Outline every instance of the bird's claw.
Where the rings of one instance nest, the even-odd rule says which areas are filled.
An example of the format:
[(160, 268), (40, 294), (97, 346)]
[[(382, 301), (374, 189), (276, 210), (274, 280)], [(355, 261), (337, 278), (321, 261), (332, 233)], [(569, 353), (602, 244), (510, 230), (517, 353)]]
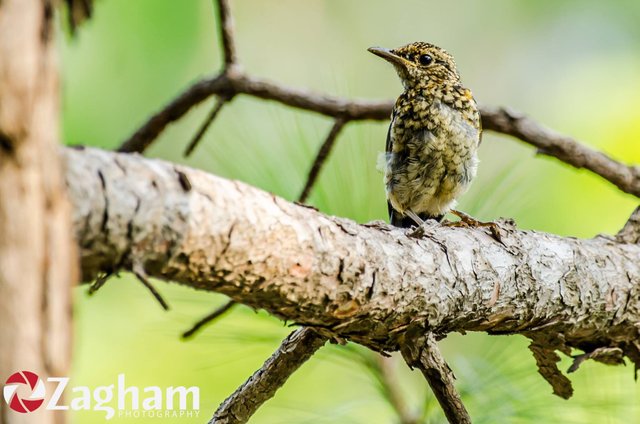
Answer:
[(460, 221), (447, 221), (442, 225), (457, 227), (463, 226), (472, 227), (489, 227), (497, 225), (493, 222), (484, 222), (477, 220), (469, 215), (463, 212), (456, 210), (452, 210), (449, 212), (460, 218)]
[(494, 222), (485, 222), (477, 220), (469, 215), (463, 212), (456, 210), (451, 210), (450, 212), (460, 218), (460, 220), (455, 222), (449, 221), (443, 223), (443, 225), (451, 227), (460, 227), (483, 228), (490, 228), (491, 234), (497, 241), (501, 241), (501, 235), (500, 228), (498, 224)]
[(422, 238), (428, 229), (433, 227), (437, 225), (437, 221), (433, 219), (427, 219), (420, 224), (416, 227), (412, 227), (412, 229), (407, 233), (408, 237), (417, 238)]

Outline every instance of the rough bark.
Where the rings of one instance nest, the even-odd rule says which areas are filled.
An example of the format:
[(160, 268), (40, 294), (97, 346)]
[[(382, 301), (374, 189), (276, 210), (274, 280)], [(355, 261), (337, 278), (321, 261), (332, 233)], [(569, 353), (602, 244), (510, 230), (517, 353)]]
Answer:
[(253, 374), (250, 378), (222, 403), (208, 424), (236, 424), (248, 422), (250, 418), (264, 402), (272, 398), (277, 390), (282, 387), (291, 375), (319, 349), (326, 343), (327, 339), (309, 328), (302, 328), (293, 332), (286, 338), (278, 349), (265, 363), (260, 369)]
[(402, 354), (408, 364), (412, 369), (417, 368), (422, 372), (429, 384), (435, 396), (438, 400), (449, 423), (456, 424), (471, 424), (471, 419), (454, 385), (455, 376), (442, 356), (432, 333), (425, 334), (419, 333), (415, 335), (410, 331), (406, 333), (405, 340), (401, 347)]
[(236, 181), (230, 181), (184, 167), (138, 156), (110, 153), (94, 149), (68, 150), (62, 151), (67, 163), (67, 181), (74, 206), (74, 226), (81, 245), (83, 279), (93, 279), (99, 272), (142, 267), (148, 275), (206, 290), (216, 291), (255, 308), (262, 308), (284, 319), (314, 327), (325, 334), (353, 340), (376, 350), (397, 350), (406, 328), (418, 326), (437, 335), (468, 331), (524, 334), (552, 351), (579, 348), (588, 353), (601, 347), (618, 348), (639, 364), (640, 280), (640, 246), (604, 236), (583, 240), (517, 229), (511, 221), (498, 222), (494, 234), (487, 228), (458, 228), (436, 225), (426, 230), (422, 238), (412, 238), (403, 231), (378, 222), (362, 226), (346, 219), (330, 217)]
[(621, 230), (616, 236), (619, 241), (623, 243), (627, 243), (634, 244), (640, 243), (640, 205), (634, 211), (629, 219), (625, 225)]
[[(65, 196), (58, 151), (58, 85), (55, 52), (52, 2), (44, 0), (1, 0), (0, 5), (0, 324), (0, 375), (3, 380), (16, 371), (27, 370), (35, 372), (43, 379), (50, 375), (68, 375), (71, 331), (71, 286), (77, 275), (68, 201)], [(12, 412), (3, 400), (0, 404), (0, 421), (7, 424), (28, 423), (63, 423), (64, 415), (41, 409), (28, 415)]]

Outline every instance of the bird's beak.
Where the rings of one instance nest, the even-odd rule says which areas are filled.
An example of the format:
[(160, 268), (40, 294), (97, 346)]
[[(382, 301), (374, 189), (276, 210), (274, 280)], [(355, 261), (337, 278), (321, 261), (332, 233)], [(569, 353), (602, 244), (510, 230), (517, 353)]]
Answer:
[(401, 65), (406, 67), (406, 60), (400, 56), (396, 55), (392, 50), (380, 47), (369, 47), (368, 51), (384, 59), (393, 64)]

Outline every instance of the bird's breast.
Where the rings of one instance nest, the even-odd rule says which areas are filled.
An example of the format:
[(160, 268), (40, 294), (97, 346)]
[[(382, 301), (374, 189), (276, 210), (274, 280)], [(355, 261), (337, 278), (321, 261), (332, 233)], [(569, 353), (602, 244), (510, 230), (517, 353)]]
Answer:
[(415, 212), (440, 213), (447, 210), (457, 197), (464, 192), (476, 173), (477, 163), (476, 152), (480, 136), (480, 129), (465, 117), (464, 113), (438, 100), (417, 102), (404, 110), (397, 111), (391, 125), (390, 136), (390, 150), (387, 156), (386, 179), (387, 193), (395, 208), (401, 211), (410, 208)]

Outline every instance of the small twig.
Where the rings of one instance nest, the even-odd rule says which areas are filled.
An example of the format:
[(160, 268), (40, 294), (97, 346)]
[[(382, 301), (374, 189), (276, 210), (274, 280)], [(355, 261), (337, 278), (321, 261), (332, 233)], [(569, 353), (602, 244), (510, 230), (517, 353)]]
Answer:
[(640, 206), (638, 206), (633, 212), (628, 220), (623, 227), (616, 236), (617, 240), (621, 242), (627, 243), (631, 244), (640, 243)]
[(182, 334), (182, 338), (186, 339), (190, 338), (204, 326), (212, 322), (219, 317), (223, 315), (231, 309), (238, 304), (234, 301), (230, 300), (222, 306), (218, 308), (208, 315), (203, 318), (197, 322), (188, 330)]
[(169, 124), (176, 121), (186, 114), (192, 107), (208, 98), (216, 92), (223, 93), (228, 85), (225, 74), (209, 80), (201, 81), (195, 84), (154, 115), (119, 147), (118, 151), (122, 152), (131, 153), (135, 152), (140, 153), (144, 152), (148, 147)]
[(310, 170), (304, 187), (298, 199), (298, 202), (303, 203), (306, 201), (309, 194), (318, 177), (319, 174), (340, 132), (344, 127), (347, 122), (345, 119), (337, 118), (334, 123), (324, 142), (316, 154), (315, 159)]
[(628, 166), (613, 159), (603, 153), (590, 148), (569, 137), (559, 134), (552, 130), (541, 125), (524, 115), (504, 108), (483, 108), (482, 113), (483, 128), (515, 137), (538, 148), (538, 153), (556, 158), (574, 167), (587, 169), (617, 186), (620, 190), (640, 197), (640, 166)]
[(558, 368), (557, 364), (561, 359), (554, 349), (542, 343), (532, 340), (529, 346), (529, 348), (533, 354), (535, 360), (540, 374), (552, 387), (554, 394), (564, 399), (569, 399), (573, 393), (573, 388), (571, 382)]
[(217, 99), (217, 100), (211, 111), (201, 126), (188, 145), (183, 154), (184, 157), (188, 157), (193, 151), (204, 135), (207, 131), (214, 120), (224, 105), (232, 99), (222, 96)]
[(221, 424), (244, 423), (251, 417), (264, 402), (273, 397), (275, 393), (299, 367), (311, 357), (318, 349), (324, 345), (327, 339), (306, 326), (295, 331), (288, 336), (270, 358), (241, 386), (219, 406), (209, 424)]
[(134, 265), (132, 271), (138, 279), (151, 293), (165, 311), (169, 310), (169, 307), (167, 303), (149, 281), (145, 271), (141, 266)]
[(583, 362), (590, 359), (610, 365), (625, 365), (624, 357), (625, 355), (623, 350), (618, 347), (600, 347), (583, 354), (573, 356), (574, 360), (572, 364), (567, 371), (568, 373), (572, 373), (578, 370), (578, 369)]
[(107, 272), (103, 274), (102, 274), (96, 278), (95, 282), (89, 286), (88, 291), (88, 295), (92, 295), (100, 289), (113, 274), (113, 272)]
[(70, 30), (72, 35), (76, 34), (77, 29), (82, 23), (91, 18), (93, 11), (93, 0), (65, 0), (67, 5), (68, 21)]
[(234, 26), (233, 17), (230, 11), (229, 0), (217, 0), (218, 17), (225, 64), (225, 68), (229, 67), (237, 62), (237, 56), (234, 39)]
[(434, 394), (441, 406), (449, 423), (462, 424), (472, 423), (470, 417), (454, 385), (455, 376), (442, 356), (432, 333), (424, 334), (410, 334), (416, 331), (409, 328), (405, 334), (401, 349), (404, 359), (411, 368), (418, 368), (425, 377)]

